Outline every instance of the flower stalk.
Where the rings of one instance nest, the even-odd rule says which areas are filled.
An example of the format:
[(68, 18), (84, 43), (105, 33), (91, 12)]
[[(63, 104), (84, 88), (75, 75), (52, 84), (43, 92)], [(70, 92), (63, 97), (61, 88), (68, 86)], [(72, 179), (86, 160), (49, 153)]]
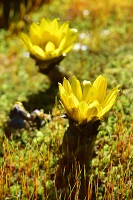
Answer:
[(93, 153), (93, 151), (96, 139), (98, 133), (98, 129), (100, 125), (100, 120), (98, 120), (93, 123), (89, 122), (89, 123), (77, 126), (72, 122), (74, 121), (69, 120), (69, 126), (66, 131), (63, 138), (62, 149), (65, 157), (67, 158), (68, 162), (72, 164), (76, 159), (76, 162), (78, 162), (82, 169), (85, 165), (86, 172), (88, 171), (91, 161)]

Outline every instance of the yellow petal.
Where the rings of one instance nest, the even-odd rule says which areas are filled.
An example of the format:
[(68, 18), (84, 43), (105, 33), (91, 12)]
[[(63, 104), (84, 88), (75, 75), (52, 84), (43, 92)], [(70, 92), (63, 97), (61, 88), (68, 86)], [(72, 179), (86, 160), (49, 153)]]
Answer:
[(58, 83), (59, 90), (60, 96), (65, 92), (66, 92), (64, 88), (61, 83)]
[(68, 94), (69, 96), (72, 92), (72, 89), (70, 84), (68, 80), (64, 77), (63, 82), (63, 86), (65, 90)]
[(88, 101), (89, 98), (88, 93), (89, 95), (89, 91), (92, 86), (91, 82), (89, 81), (84, 80), (83, 83), (83, 100)]
[(46, 58), (45, 51), (44, 53), (43, 49), (36, 45), (34, 45), (32, 49), (32, 52), (31, 53), (37, 57), (39, 59), (45, 59)]
[(69, 95), (67, 93), (62, 85), (62, 84), (59, 83), (58, 86), (59, 84), (59, 89), (61, 102), (68, 115), (71, 116), (71, 110), (75, 105), (75, 103), (73, 103), (73, 100), (71, 100)]
[(83, 114), (84, 118), (86, 117), (86, 113), (88, 109), (88, 105), (85, 101), (81, 101), (78, 106), (79, 109), (82, 114)]
[(84, 98), (85, 101), (89, 103), (91, 103), (95, 100), (96, 100), (97, 91), (96, 90), (93, 85), (92, 85), (89, 90), (85, 97)]
[(50, 40), (51, 42), (51, 38), (52, 39), (49, 31), (42, 31), (41, 34), (41, 39), (42, 37), (41, 45), (43, 49)]
[(78, 30), (76, 29), (69, 29), (68, 34), (67, 33), (68, 38), (71, 38), (76, 39), (78, 35)]
[(57, 57), (58, 57), (62, 55), (66, 56), (63, 54), (62, 54), (61, 50), (58, 48), (54, 50), (56, 51), (53, 52), (54, 55), (52, 56)]
[(92, 121), (94, 121), (94, 119), (97, 119), (97, 114), (98, 112), (96, 107), (91, 107), (93, 108), (89, 108), (86, 114), (87, 122)]
[(79, 110), (78, 108), (73, 108), (70, 110), (69, 117), (79, 123), (79, 122), (83, 122), (81, 121), (83, 120)]
[(67, 113), (70, 111), (71, 107), (70, 108), (69, 98), (67, 94), (65, 93), (63, 93), (61, 97), (61, 101), (63, 105), (63, 106)]
[(40, 23), (41, 31), (44, 31), (42, 32), (47, 31), (49, 32), (50, 27), (50, 23), (49, 19), (42, 18)]
[(61, 42), (60, 40), (59, 48), (63, 50), (64, 48), (65, 50), (65, 46), (67, 41), (66, 42), (66, 37), (62, 37)]
[(79, 103), (77, 99), (73, 93), (72, 93), (69, 95), (66, 91), (62, 85), (62, 84), (59, 83), (59, 87), (60, 97), (63, 105), (66, 111), (69, 112), (72, 108), (76, 108), (77, 107)]
[(115, 100), (118, 94), (118, 86), (114, 88), (113, 88), (108, 94), (102, 104), (103, 107), (106, 107), (110, 102)]
[[(58, 83), (59, 87), (60, 98), (63, 104), (67, 111), (70, 107), (71, 107), (69, 101), (70, 101), (69, 98), (70, 100), (69, 96), (70, 97), (66, 91), (65, 90), (63, 86), (61, 85), (63, 84)], [(73, 105), (72, 106), (73, 108)]]
[(62, 50), (63, 51), (61, 52), (66, 54), (70, 52), (73, 47), (73, 43), (72, 45), (66, 48), (66, 47)]
[(57, 34), (58, 36), (59, 26), (59, 18), (55, 18), (55, 19), (51, 21), (50, 25), (50, 29), (51, 33), (55, 34), (56, 35)]
[(78, 32), (77, 29), (69, 29), (66, 35), (66, 36), (68, 43), (67, 42), (68, 46), (74, 42), (78, 36)]
[(72, 78), (72, 82), (71, 86), (74, 94), (79, 101), (83, 100), (82, 99), (82, 92), (81, 85), (78, 79), (74, 76)]
[(31, 50), (33, 46), (30, 40), (30, 39), (26, 34), (22, 33), (21, 36), (22, 42), (23, 40), (24, 47), (25, 47), (27, 51), (31, 52)]
[(63, 38), (66, 38), (66, 35), (69, 30), (69, 22), (66, 22), (62, 24), (59, 29), (58, 36), (58, 38), (59, 44)]
[(51, 21), (48, 19), (42, 18), (41, 22), (40, 23), (40, 29), (42, 40), (42, 46), (45, 47), (45, 46), (49, 41), (53, 42), (54, 41), (52, 36), (50, 35), (54, 33), (52, 33), (50, 27)]
[(69, 99), (69, 104), (70, 108), (78, 107), (79, 102), (75, 95), (72, 93), (71, 92)]
[[(67, 53), (72, 49), (75, 39), (76, 41), (77, 36), (77, 32), (73, 31), (75, 30), (70, 29), (69, 30), (66, 34), (62, 35), (62, 39), (59, 45), (59, 48), (62, 49), (63, 52)], [(70, 46), (70, 50), (69, 48)]]
[(38, 24), (34, 23), (30, 26), (30, 30), (29, 30), (31, 42), (36, 45), (41, 45), (42, 40), (41, 36), (40, 27)]
[(79, 117), (78, 115), (79, 120), (79, 124), (82, 123), (83, 123), (87, 122), (87, 118), (86, 114), (88, 109), (88, 105), (85, 101), (81, 101), (78, 106), (79, 113), (78, 111)]
[(86, 114), (87, 118), (87, 121), (91, 121), (93, 118), (97, 118), (98, 114), (99, 113), (101, 109), (100, 110), (100, 106), (97, 100), (96, 100), (88, 106), (88, 109)]
[(69, 22), (67, 21), (65, 22), (60, 26), (59, 30), (61, 34), (63, 33), (67, 33), (67, 32), (69, 29)]
[(106, 94), (107, 84), (107, 78), (101, 75), (99, 76), (98, 76), (96, 80), (95, 80), (93, 84), (94, 88), (96, 88), (97, 97), (96, 95), (96, 97), (100, 104), (104, 99)]
[(99, 90), (97, 95), (97, 99), (99, 102), (100, 103), (103, 101), (106, 95), (107, 83), (107, 81), (106, 76), (101, 82), (99, 85)]
[(51, 52), (55, 50), (55, 46), (53, 42), (50, 41), (46, 44), (45, 49), (46, 52)]
[(103, 107), (103, 109), (100, 115), (100, 117), (102, 117), (107, 114), (113, 105), (115, 101), (118, 94), (118, 87), (116, 87), (112, 89), (107, 96), (104, 101), (102, 105)]

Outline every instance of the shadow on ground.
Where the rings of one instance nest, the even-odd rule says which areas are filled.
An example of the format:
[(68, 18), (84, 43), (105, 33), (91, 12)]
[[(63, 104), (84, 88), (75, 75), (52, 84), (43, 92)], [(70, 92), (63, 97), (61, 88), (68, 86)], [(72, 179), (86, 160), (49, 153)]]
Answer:
[(43, 109), (45, 113), (47, 113), (51, 112), (52, 109), (55, 103), (55, 99), (57, 95), (58, 89), (59, 88), (55, 85), (54, 87), (53, 85), (45, 91), (39, 91), (38, 93), (27, 96), (28, 102), (23, 102), (24, 107), (25, 107), (28, 112), (31, 112), (36, 109)]

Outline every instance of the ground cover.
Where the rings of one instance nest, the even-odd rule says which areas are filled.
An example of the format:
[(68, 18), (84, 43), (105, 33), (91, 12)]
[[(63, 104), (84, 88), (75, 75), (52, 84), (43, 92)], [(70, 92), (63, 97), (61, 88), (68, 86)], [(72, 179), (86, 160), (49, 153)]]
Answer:
[[(61, 67), (68, 76), (70, 81), (74, 74), (81, 82), (85, 79), (93, 81), (100, 74), (105, 75), (108, 79), (108, 84), (110, 88), (120, 85), (120, 91), (115, 104), (109, 113), (106, 119), (102, 122), (96, 142), (89, 178), (88, 191), (88, 199), (106, 200), (119, 199), (123, 199), (127, 200), (133, 198), (133, 188), (132, 184), (133, 172), (133, 135), (132, 131), (133, 127), (133, 106), (132, 102), (133, 88), (133, 36), (132, 15), (133, 7), (131, 1), (107, 1), (103, 0), (99, 1), (83, 1), (77, 0), (71, 1), (53, 1), (49, 4), (40, 7), (34, 12), (29, 13), (30, 21), (38, 21), (43, 17), (52, 19), (58, 16), (63, 22), (69, 19), (71, 28), (76, 28), (79, 34), (73, 49), (64, 60), (60, 63)], [(72, 194), (75, 189), (76, 193), (75, 199), (79, 199), (80, 177), (80, 171), (78, 165), (74, 188), (68, 187), (64, 189), (57, 189), (54, 182), (56, 175), (57, 165), (58, 161), (61, 156), (61, 151), (60, 147), (63, 135), (68, 125), (68, 120), (60, 117), (63, 111), (59, 101), (58, 86), (50, 87), (50, 79), (45, 75), (40, 73), (37, 68), (33, 59), (29, 57), (22, 44), (20, 37), (21, 31), (17, 29), (16, 33), (12, 33), (8, 30), (1, 29), (0, 33), (0, 121), (0, 195), (1, 199), (22, 199), (26, 200), (33, 199), (73, 199)], [(51, 119), (39, 130), (31, 128), (28, 130), (23, 129), (19, 130), (12, 130), (10, 138), (8, 133), (10, 130), (5, 129), (9, 117), (9, 113), (15, 101), (21, 101), (29, 113), (36, 109), (44, 109), (44, 112), (51, 115)], [(29, 24), (25, 24), (23, 28), (23, 32), (28, 32)]]

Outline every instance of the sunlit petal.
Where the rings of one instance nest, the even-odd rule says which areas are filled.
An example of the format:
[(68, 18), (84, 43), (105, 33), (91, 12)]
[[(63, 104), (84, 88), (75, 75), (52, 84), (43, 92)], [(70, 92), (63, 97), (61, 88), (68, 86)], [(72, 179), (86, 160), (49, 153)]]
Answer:
[(105, 97), (106, 93), (107, 85), (107, 78), (105, 76), (99, 75), (101, 76), (98, 76), (96, 80), (95, 80), (93, 84), (94, 88), (96, 88), (97, 93), (97, 97), (96, 97), (100, 104), (102, 102)]
[(88, 109), (88, 105), (85, 101), (81, 101), (78, 106), (78, 107), (80, 111), (81, 112), (85, 115)]
[(100, 116), (101, 117), (107, 114), (114, 104), (115, 101), (118, 94), (118, 87), (114, 88), (114, 89), (110, 91), (105, 100), (103, 103), (103, 109)]
[(87, 94), (89, 94), (89, 91), (92, 86), (91, 82), (89, 81), (84, 80), (83, 83), (83, 100), (88, 101), (89, 97)]
[(77, 99), (80, 101), (82, 100), (82, 92), (81, 85), (78, 79), (74, 76), (72, 78), (72, 84), (71, 84), (73, 92)]
[(34, 23), (30, 26), (30, 29), (29, 30), (31, 42), (36, 45), (41, 45), (42, 38), (41, 37), (40, 26), (38, 24)]
[(79, 103), (78, 99), (76, 97), (72, 92), (69, 98), (69, 103), (70, 107), (77, 107)]
[(87, 121), (87, 117), (86, 114), (88, 109), (88, 105), (85, 101), (81, 101), (78, 106), (79, 111), (81, 116), (81, 121)]
[(30, 39), (26, 34), (22, 33), (21, 35), (22, 41), (24, 45), (24, 47), (25, 47), (27, 51), (31, 51), (31, 50), (33, 46), (30, 40)]
[(64, 77), (63, 82), (63, 86), (66, 91), (69, 95), (72, 93), (72, 89), (70, 84), (68, 80)]
[(50, 26), (50, 20), (48, 19), (42, 18), (40, 22), (41, 31), (42, 31), (45, 32), (43, 31), (49, 32)]
[(72, 110), (71, 108), (71, 113), (70, 113), (72, 117), (73, 120), (77, 122), (82, 122), (83, 120), (83, 118), (78, 108), (73, 108)]
[(53, 42), (49, 41), (46, 45), (45, 47), (45, 51), (48, 52), (53, 52), (55, 50), (55, 46)]
[(92, 103), (96, 98), (97, 94), (97, 92), (96, 88), (92, 85), (89, 90), (86, 94), (86, 97), (84, 94), (84, 100), (88, 102), (88, 103)]
[(39, 59), (44, 59), (45, 57), (45, 53), (43, 49), (36, 45), (34, 45), (32, 49), (32, 53), (35, 55), (37, 55), (35, 56)]
[(119, 89), (118, 91), (118, 87), (116, 87), (112, 89), (108, 94), (102, 104), (103, 107), (106, 107), (111, 101), (115, 101), (116, 98), (118, 94)]
[(57, 33), (58, 35), (59, 27), (59, 20), (60, 22), (59, 18), (55, 18), (55, 19), (51, 21), (50, 25), (51, 33)]

